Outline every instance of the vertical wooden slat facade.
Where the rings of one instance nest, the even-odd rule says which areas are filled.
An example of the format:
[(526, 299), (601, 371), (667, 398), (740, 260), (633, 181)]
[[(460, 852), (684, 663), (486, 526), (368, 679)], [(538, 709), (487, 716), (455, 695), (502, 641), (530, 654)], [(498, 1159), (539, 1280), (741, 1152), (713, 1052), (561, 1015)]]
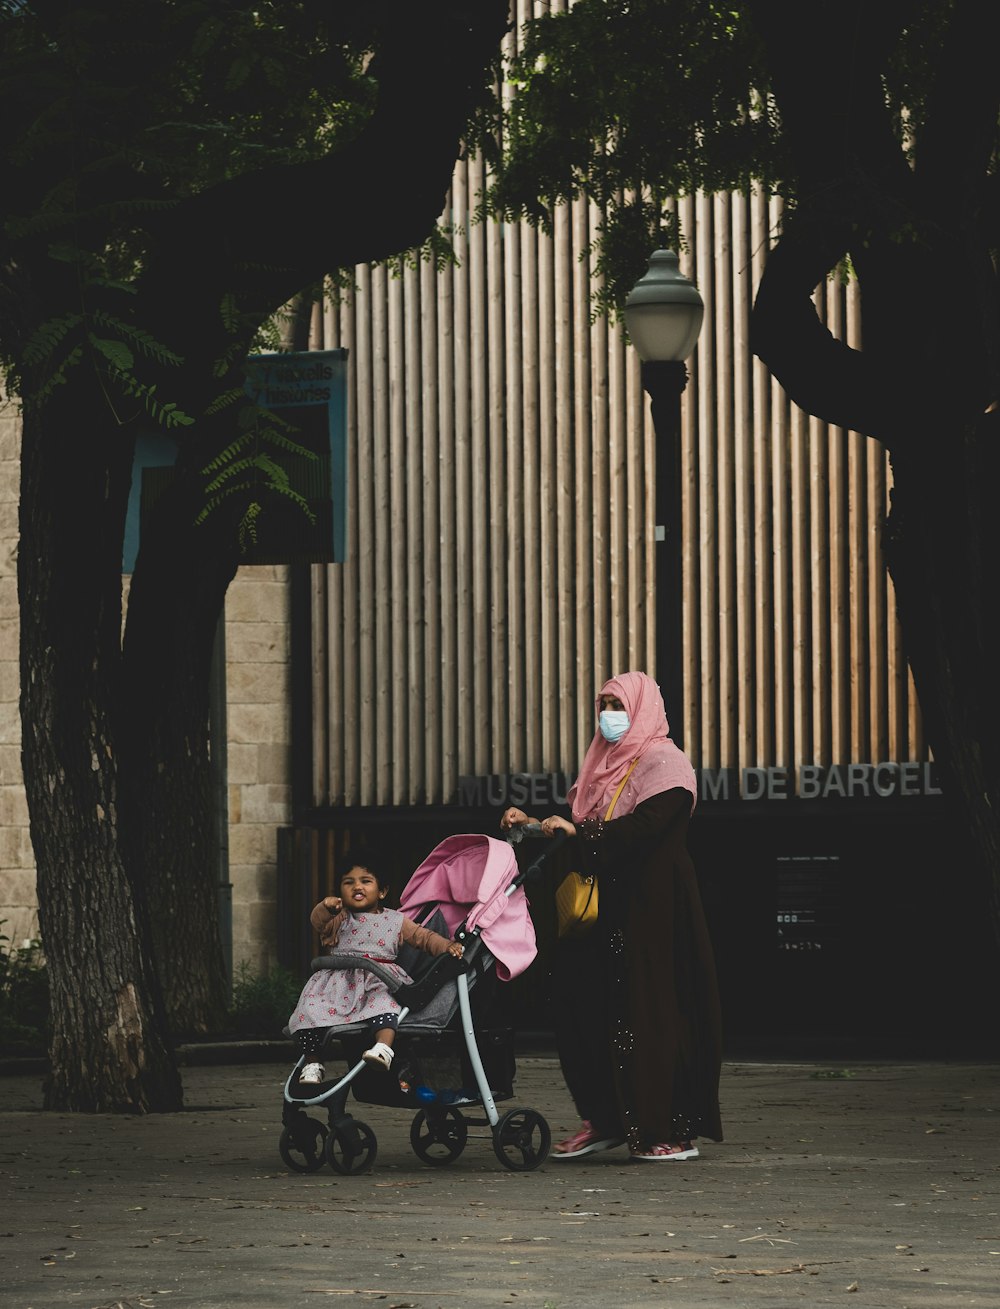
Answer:
[[(460, 264), (439, 272), (425, 265), (394, 279), (381, 269), (359, 268), (354, 295), (325, 309), (319, 345), (349, 350), (348, 563), (313, 567), (313, 801), (318, 807), (451, 803), (462, 775), (576, 771), (592, 732), (594, 692), (613, 671), (654, 668), (653, 502), (655, 439), (636, 358), (619, 327), (591, 319), (591, 283), (580, 253), (595, 234), (596, 215), (581, 201), (559, 212), (551, 237), (523, 225), (476, 225), (469, 218), (484, 178), (476, 160), (458, 164), (450, 200)], [(923, 759), (926, 748), (878, 539), (890, 487), (886, 458), (877, 444), (814, 419), (795, 408), (748, 348), (750, 310), (781, 207), (756, 193), (682, 199), (678, 209), (688, 245), (680, 263), (704, 294), (706, 314), (683, 402), (684, 706), (667, 705), (696, 767), (715, 769)], [(860, 344), (856, 289), (832, 282), (816, 291), (821, 314), (836, 336)]]
[[(319, 805), (448, 803), (462, 774), (575, 771), (590, 736), (594, 690), (615, 669), (652, 668), (654, 436), (634, 357), (618, 327), (590, 321), (589, 282), (578, 257), (595, 220), (580, 204), (561, 215), (552, 238), (521, 227), (467, 226), (458, 268), (409, 270), (397, 281), (381, 270), (358, 269), (356, 295), (325, 313), (323, 345), (348, 347), (350, 374), (349, 562), (313, 570), (314, 802)], [(736, 768), (924, 758), (925, 745), (878, 541), (890, 483), (884, 453), (873, 442), (814, 420), (793, 406), (748, 350), (749, 309), (779, 212), (761, 196), (734, 195), (683, 201), (679, 212), (690, 243), (681, 263), (702, 289), (708, 311), (684, 399), (685, 706), (667, 709), (683, 716), (685, 741), (697, 767)], [(816, 294), (831, 331), (857, 342), (858, 312), (853, 287), (831, 283)], [(482, 179), (475, 165), (461, 164), (452, 214), (462, 224)]]

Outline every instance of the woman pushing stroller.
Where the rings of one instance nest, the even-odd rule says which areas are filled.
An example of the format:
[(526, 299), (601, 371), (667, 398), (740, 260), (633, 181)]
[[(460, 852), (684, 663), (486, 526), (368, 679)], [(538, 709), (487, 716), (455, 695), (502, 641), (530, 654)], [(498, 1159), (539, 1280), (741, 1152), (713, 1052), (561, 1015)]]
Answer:
[[(576, 1134), (556, 1146), (552, 1158), (570, 1159), (627, 1143), (634, 1160), (681, 1161), (697, 1157), (696, 1137), (722, 1140), (718, 1093), (721, 1064), (721, 1024), (713, 953), (685, 835), (697, 792), (694, 772), (685, 754), (671, 740), (659, 687), (646, 673), (628, 672), (606, 682), (599, 693), (597, 730), (569, 796), (573, 821), (555, 814), (541, 822), (542, 836), (569, 835), (567, 866), (597, 877), (600, 888), (598, 922), (585, 937), (560, 939), (553, 971), (553, 994), (558, 1052), (565, 1080), (583, 1122)], [(523, 811), (509, 807), (500, 820), (505, 831), (532, 822)]]
[[(340, 879), (340, 894), (328, 896), (313, 908), (310, 919), (325, 949), (377, 963), (404, 984), (413, 981), (396, 960), (399, 947), (404, 943), (435, 956), (447, 953), (461, 959), (465, 947), (415, 923), (399, 912), (383, 905), (389, 888), (375, 858), (363, 852), (353, 855), (350, 866)], [(321, 1084), (326, 1072), (318, 1057), (329, 1029), (367, 1021), (372, 1027), (374, 1042), (361, 1056), (369, 1064), (389, 1071), (394, 1056), (393, 1044), (401, 1008), (382, 979), (363, 966), (344, 970), (319, 969), (306, 981), (287, 1027), (295, 1035), (304, 1064), (299, 1077), (300, 1084)]]

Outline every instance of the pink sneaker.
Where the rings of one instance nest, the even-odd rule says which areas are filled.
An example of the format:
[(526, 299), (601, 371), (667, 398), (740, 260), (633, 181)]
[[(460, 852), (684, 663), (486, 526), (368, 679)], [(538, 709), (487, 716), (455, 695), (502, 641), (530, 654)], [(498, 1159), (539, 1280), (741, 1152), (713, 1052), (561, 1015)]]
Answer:
[(584, 1120), (579, 1131), (574, 1135), (558, 1143), (549, 1158), (558, 1159), (578, 1157), (594, 1152), (610, 1149), (624, 1144), (624, 1137), (602, 1137), (593, 1127), (589, 1121)]
[(631, 1158), (642, 1161), (680, 1161), (699, 1158), (699, 1151), (690, 1141), (678, 1144), (663, 1143), (653, 1145), (645, 1148), (630, 1151)]

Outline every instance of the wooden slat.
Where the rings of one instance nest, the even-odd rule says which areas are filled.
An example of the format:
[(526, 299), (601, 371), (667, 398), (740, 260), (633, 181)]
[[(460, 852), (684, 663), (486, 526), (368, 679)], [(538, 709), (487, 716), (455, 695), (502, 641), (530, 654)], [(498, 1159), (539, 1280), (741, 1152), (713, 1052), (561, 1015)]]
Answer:
[[(586, 492), (591, 548), (588, 562), (592, 588), (591, 665), (592, 697), (612, 672), (612, 592), (614, 581), (609, 564), (612, 548), (610, 502), (611, 492), (609, 406), (609, 331), (607, 321), (600, 317), (590, 327), (590, 434), (592, 443), (591, 484)], [(591, 240), (596, 237), (599, 217), (592, 209), (589, 214)], [(593, 730), (593, 699), (588, 719)]]
[(406, 771), (401, 789), (408, 804), (423, 801), (427, 793), (425, 738), (430, 725), (426, 716), (427, 702), (423, 686), (425, 666), (423, 584), (427, 546), (423, 520), (423, 470), (421, 466), (422, 406), (422, 304), (420, 271), (410, 268), (403, 274), (404, 318), (404, 364), (401, 390), (405, 413), (403, 437), (406, 472), (404, 490), (406, 515), (401, 534), (405, 551), (405, 597), (406, 619), (401, 664), (404, 669), (401, 710), (407, 726)]
[(605, 675), (611, 676), (628, 668), (627, 614), (629, 601), (628, 580), (628, 548), (627, 537), (629, 505), (627, 499), (627, 464), (624, 361), (620, 326), (616, 324), (608, 329), (606, 353), (606, 390), (605, 394), (608, 453), (606, 491), (608, 503), (607, 531), (609, 547), (607, 569), (609, 586)]
[[(702, 604), (701, 495), (699, 454), (703, 415), (699, 401), (702, 347), (698, 344), (688, 364), (689, 379), (682, 398), (681, 416), (683, 498), (682, 522), (683, 630), (682, 634), (684, 702), (678, 719), (677, 711), (669, 710), (668, 718), (674, 714), (674, 727), (681, 726), (680, 738), (691, 753), (697, 753), (702, 724), (701, 639), (704, 618)], [(681, 271), (698, 283), (699, 241), (694, 198), (686, 197), (675, 206), (682, 229), (691, 234), (687, 250), (680, 252)], [(649, 611), (655, 614), (655, 545), (647, 551)], [(655, 623), (651, 622), (647, 640), (646, 669), (655, 668)], [(655, 522), (655, 488), (651, 484), (647, 498), (647, 520)], [(651, 419), (647, 414), (647, 442), (656, 446)]]
[(791, 602), (790, 625), (792, 636), (792, 670), (794, 694), (793, 726), (794, 734), (793, 759), (796, 763), (812, 758), (813, 745), (811, 703), (813, 681), (811, 672), (813, 656), (810, 622), (810, 597), (811, 575), (809, 545), (809, 418), (796, 408), (791, 413), (790, 434), (791, 567), (792, 571)]
[(387, 633), (383, 648), (388, 651), (387, 727), (383, 731), (391, 744), (383, 775), (394, 804), (408, 801), (408, 728), (407, 683), (409, 630), (407, 540), (408, 520), (407, 503), (410, 474), (406, 436), (406, 387), (403, 282), (399, 277), (388, 278), (384, 291), (387, 313), (386, 326), (388, 346), (385, 367), (385, 399), (388, 476), (389, 567), (390, 595), (386, 612)]
[(540, 237), (536, 230), (521, 233), (520, 363), (523, 381), (521, 392), (520, 462), (522, 512), (517, 536), (521, 569), (520, 586), (523, 598), (525, 739), (524, 768), (531, 773), (542, 769), (542, 633), (547, 587), (543, 587), (540, 520), (541, 510), (541, 480), (548, 477), (543, 465), (539, 428), (540, 386), (538, 291), (538, 249)]
[(311, 728), (310, 749), (313, 764), (311, 778), (311, 803), (323, 803), (330, 789), (329, 762), (325, 747), (329, 724), (332, 720), (329, 691), (329, 673), (331, 662), (327, 645), (328, 625), (326, 570), (325, 565), (315, 564), (310, 566), (311, 646), (310, 656), (311, 698)]
[[(357, 361), (357, 410), (358, 416), (356, 533), (353, 541), (357, 562), (358, 711), (359, 733), (348, 803), (373, 804), (378, 793), (375, 765), (377, 757), (376, 682), (376, 642), (374, 600), (377, 578), (375, 484), (374, 468), (377, 425), (375, 420), (371, 326), (373, 315), (372, 274), (364, 267), (358, 271), (358, 293), (355, 299), (355, 349)], [(371, 742), (370, 749), (360, 749), (360, 741)]]
[(521, 573), (524, 554), (512, 544), (521, 540), (526, 479), (535, 475), (533, 470), (525, 467), (522, 439), (522, 396), (525, 383), (522, 365), (522, 335), (520, 325), (522, 289), (521, 262), (521, 228), (509, 225), (505, 230), (504, 291), (505, 295), (506, 397), (507, 406), (505, 429), (507, 476), (504, 492), (506, 508), (508, 648), (508, 717), (510, 749), (509, 758), (523, 768), (528, 755), (526, 736), (527, 707), (525, 645), (525, 594)]
[(371, 531), (374, 548), (374, 581), (371, 594), (374, 632), (374, 665), (373, 670), (375, 722), (371, 751), (374, 763), (372, 781), (372, 795), (392, 795), (392, 588), (393, 523), (392, 512), (393, 474), (390, 425), (388, 278), (385, 267), (375, 267), (372, 277), (371, 315), (372, 347), (372, 388), (371, 403), (373, 412)]
[(439, 413), (438, 325), (440, 280), (426, 263), (420, 270), (421, 298), (421, 450), (420, 473), (422, 484), (420, 527), (425, 545), (422, 588), (423, 670), (420, 692), (423, 700), (426, 799), (430, 801), (441, 794), (442, 759), (445, 747), (442, 726), (442, 703), (445, 683), (442, 626), (442, 588), (439, 573), (441, 548), (439, 487), (441, 463)]
[(738, 581), (735, 569), (735, 505), (736, 495), (734, 458), (732, 253), (731, 210), (728, 196), (715, 196), (713, 200), (715, 235), (713, 246), (715, 261), (713, 331), (711, 341), (716, 357), (715, 405), (717, 428), (717, 459), (719, 606), (718, 676), (719, 698), (719, 752), (722, 759), (739, 760), (737, 724), (737, 684), (739, 665), (737, 645), (737, 597)]
[(440, 697), (433, 702), (439, 715), (441, 748), (439, 788), (450, 794), (457, 774), (458, 722), (458, 703), (464, 687), (460, 684), (455, 613), (458, 597), (456, 444), (455, 355), (454, 349), (455, 309), (454, 270), (449, 266), (439, 276), (437, 337), (437, 392), (438, 464), (428, 472), (436, 484), (436, 528), (440, 621)]
[[(575, 729), (569, 736), (569, 750), (564, 759), (580, 759), (594, 731), (593, 700), (597, 690), (597, 678), (594, 668), (594, 603), (586, 603), (586, 585), (591, 573), (591, 555), (587, 545), (592, 534), (593, 456), (593, 425), (590, 380), (592, 373), (592, 345), (589, 316), (591, 284), (587, 264), (578, 258), (574, 263), (572, 328), (573, 348), (573, 385), (572, 408), (575, 454), (572, 469), (575, 506), (573, 525), (575, 545), (573, 603), (575, 615), (574, 705), (568, 710)], [(572, 235), (574, 253), (582, 253), (590, 238), (590, 211), (581, 200), (573, 206)]]
[(810, 623), (812, 657), (811, 698), (812, 745), (808, 756), (803, 755), (801, 762), (831, 763), (831, 699), (830, 616), (831, 592), (829, 541), (829, 454), (827, 425), (812, 418), (808, 424), (809, 471), (809, 534), (811, 602)]
[[(830, 570), (830, 758), (834, 761), (856, 761), (850, 738), (850, 659), (849, 626), (850, 611), (849, 576), (848, 477), (847, 434), (842, 428), (831, 428), (829, 435), (829, 526), (828, 530)], [(846, 339), (846, 293), (839, 283), (830, 295), (827, 322), (832, 333), (839, 339)]]
[[(776, 759), (774, 686), (775, 666), (775, 590), (772, 560), (774, 523), (774, 489), (771, 476), (771, 462), (773, 441), (770, 375), (758, 359), (752, 360), (752, 432), (754, 507), (754, 551), (755, 665), (753, 681), (755, 734), (754, 746), (749, 757), (756, 759)], [(746, 285), (744, 294), (750, 305), (764, 265), (769, 239), (769, 217), (766, 199), (755, 192), (751, 197), (750, 262), (744, 274)]]
[(734, 754), (740, 768), (751, 765), (756, 757), (756, 686), (760, 677), (755, 665), (757, 616), (755, 579), (757, 558), (755, 547), (754, 480), (753, 364), (749, 338), (751, 298), (751, 218), (749, 197), (734, 195), (732, 213), (731, 303), (732, 317), (730, 337), (733, 383), (733, 474), (735, 481), (734, 531), (735, 541), (736, 633), (733, 676), (735, 681), (736, 743)]
[(505, 426), (506, 414), (506, 360), (504, 334), (505, 308), (504, 295), (504, 251), (503, 230), (498, 223), (486, 227), (486, 284), (488, 327), (487, 384), (489, 406), (488, 429), (489, 524), (490, 530), (490, 591), (489, 602), (491, 663), (488, 734), (490, 744), (489, 773), (503, 772), (510, 755), (510, 723), (507, 670), (509, 665), (510, 633), (508, 614), (509, 557), (507, 548), (506, 511), (509, 480)]
[[(488, 316), (486, 293), (486, 226), (477, 224), (468, 230), (469, 314), (470, 493), (469, 498), (470, 530), (469, 535), (471, 586), (469, 631), (473, 703), (485, 709), (490, 704), (493, 675), (491, 616), (492, 604), (490, 558), (490, 410), (487, 372)], [(467, 715), (470, 726), (471, 771), (481, 775), (489, 772), (491, 759), (490, 720), (485, 711)], [(483, 187), (483, 166), (478, 160), (468, 163), (470, 205)]]
[[(701, 608), (701, 636), (697, 685), (701, 687), (701, 732), (699, 742), (685, 735), (685, 744), (706, 767), (722, 766), (719, 679), (721, 662), (719, 646), (720, 576), (717, 562), (719, 555), (719, 498), (717, 448), (717, 406), (716, 401), (717, 363), (714, 349), (716, 309), (714, 290), (714, 232), (713, 209), (710, 199), (699, 195), (695, 215), (695, 223), (699, 238), (694, 279), (701, 290), (705, 304), (704, 323), (699, 341), (698, 416), (699, 443), (697, 454), (699, 473), (699, 551), (703, 561), (710, 561), (710, 566), (702, 571)], [(678, 711), (668, 705), (667, 718)]]
[(553, 509), (557, 502), (560, 473), (557, 454), (556, 377), (556, 313), (553, 239), (541, 234), (537, 241), (536, 285), (538, 374), (537, 429), (538, 457), (532, 497), (533, 513), (537, 513), (537, 603), (539, 612), (537, 678), (542, 701), (537, 706), (539, 732), (535, 756), (538, 769), (552, 768), (558, 756), (558, 722), (561, 711), (558, 697), (548, 693), (559, 682), (557, 528)]
[[(888, 662), (892, 639), (889, 629), (887, 603), (887, 578), (876, 522), (870, 524), (869, 581), (868, 589), (869, 607), (869, 649), (868, 653), (870, 697), (869, 714), (868, 753), (865, 757), (872, 759), (884, 758), (888, 750), (890, 697)], [(866, 460), (870, 502), (875, 509), (887, 505), (884, 452), (879, 444), (868, 440), (866, 452)], [(899, 716), (905, 722), (905, 710)], [(901, 708), (897, 699), (896, 710)]]
[[(469, 253), (467, 232), (464, 225), (455, 238), (459, 264), (453, 271), (453, 330), (451, 339), (455, 418), (453, 500), (442, 504), (443, 513), (453, 512), (455, 565), (451, 620), (454, 630), (454, 665), (455, 694), (449, 697), (454, 737), (454, 749), (445, 759), (445, 787), (451, 792), (457, 783), (459, 759), (468, 760), (471, 772), (475, 741), (474, 714), (459, 712), (459, 706), (476, 704), (473, 662), (473, 588), (471, 472), (472, 419), (471, 411)], [(468, 165), (464, 161), (456, 168), (451, 205), (456, 213), (467, 213), (469, 208)]]
[[(574, 474), (576, 451), (574, 445), (574, 398), (578, 389), (574, 354), (574, 268), (576, 252), (573, 247), (573, 216), (570, 209), (564, 206), (557, 211), (555, 222), (553, 283), (554, 299), (554, 350), (555, 484), (554, 489), (556, 565), (555, 585), (558, 620), (555, 643), (556, 661), (551, 671), (555, 686), (563, 681), (570, 689), (576, 686), (577, 660), (576, 621), (578, 612), (574, 521), (577, 501)], [(552, 755), (552, 767), (557, 770), (562, 760), (578, 756), (576, 718), (573, 712), (567, 712), (561, 696), (549, 696), (559, 702), (555, 715), (556, 738)]]

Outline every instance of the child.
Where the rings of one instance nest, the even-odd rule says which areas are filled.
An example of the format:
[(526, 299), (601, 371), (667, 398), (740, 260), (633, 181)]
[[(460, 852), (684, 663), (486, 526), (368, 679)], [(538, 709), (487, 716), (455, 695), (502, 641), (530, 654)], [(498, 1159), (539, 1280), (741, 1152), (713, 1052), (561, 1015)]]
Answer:
[[(369, 959), (392, 972), (402, 983), (413, 981), (395, 961), (401, 941), (436, 956), (447, 952), (460, 959), (465, 951), (463, 945), (420, 926), (383, 904), (388, 888), (371, 858), (360, 853), (340, 880), (340, 896), (328, 896), (315, 907), (309, 917), (325, 949)], [(365, 968), (343, 970), (319, 969), (306, 982), (287, 1028), (297, 1036), (300, 1053), (306, 1060), (298, 1081), (309, 1084), (320, 1084), (326, 1075), (322, 1064), (309, 1057), (319, 1054), (328, 1029), (368, 1020), (374, 1029), (375, 1043), (361, 1056), (366, 1062), (387, 1070), (392, 1066), (394, 1037), (401, 1008), (383, 980)]]

